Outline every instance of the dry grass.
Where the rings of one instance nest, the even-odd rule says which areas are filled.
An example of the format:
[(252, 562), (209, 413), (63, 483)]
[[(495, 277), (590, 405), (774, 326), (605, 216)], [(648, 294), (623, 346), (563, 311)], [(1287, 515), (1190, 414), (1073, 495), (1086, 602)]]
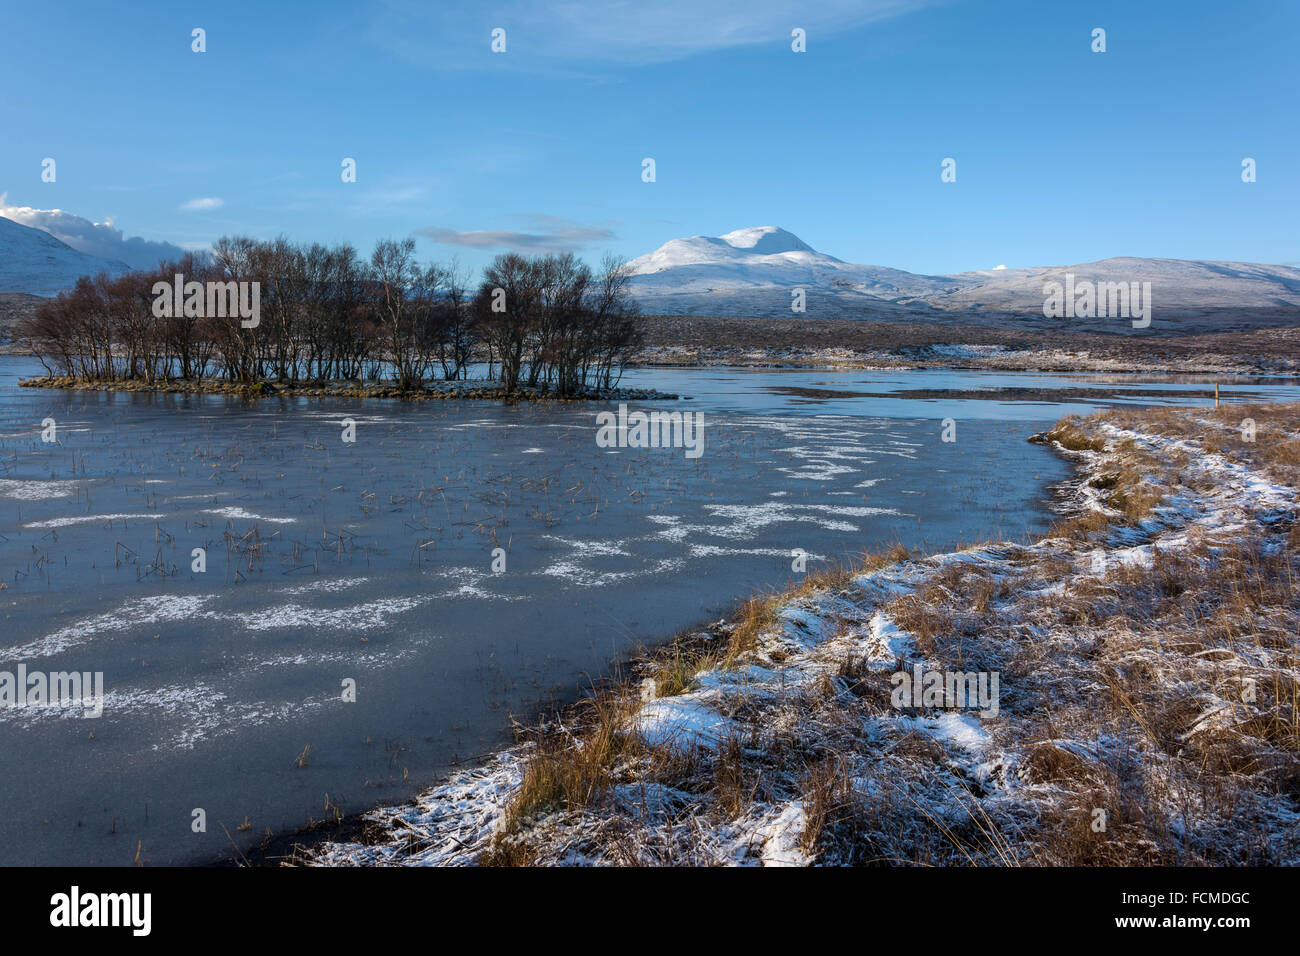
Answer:
[(721, 663), (722, 659), (712, 648), (689, 648), (674, 642), (667, 654), (660, 655), (652, 662), (656, 697), (673, 697), (693, 689), (698, 674)]
[(823, 838), (828, 826), (838, 822), (844, 818), (846, 810), (852, 807), (855, 801), (851, 779), (840, 761), (832, 754), (813, 763), (807, 768), (800, 785), (806, 822), (800, 836), (800, 845), (806, 853), (815, 854), (822, 848)]
[(1090, 433), (1080, 426), (1080, 420), (1075, 416), (1070, 416), (1057, 424), (1047, 435), (1048, 439), (1054, 441), (1069, 451), (1089, 451), (1100, 452), (1105, 450), (1105, 440)]
[(751, 806), (759, 784), (759, 772), (753, 765), (753, 761), (747, 758), (743, 744), (737, 736), (728, 737), (717, 747), (714, 757), (712, 774), (713, 784), (713, 807), (727, 820), (738, 818)]
[(943, 606), (937, 606), (920, 593), (914, 593), (898, 597), (885, 606), (885, 610), (901, 628), (915, 636), (917, 645), (923, 654), (929, 656), (935, 653), (938, 640), (946, 635), (952, 626), (952, 617)]
[(501, 835), (495, 843), (498, 852), (510, 855), (516, 842), (510, 839), (531, 820), (548, 812), (591, 807), (608, 791), (616, 761), (631, 754), (639, 741), (623, 732), (631, 706), (626, 694), (614, 690), (596, 694), (582, 703), (580, 733), (546, 729), (529, 735), (531, 747), (525, 762), (522, 779), (506, 809)]
[(864, 553), (859, 563), (859, 569), (863, 572), (869, 572), (879, 570), (884, 567), (904, 562), (910, 559), (911, 553), (907, 547), (897, 542), (881, 551)]
[(742, 605), (730, 636), (725, 660), (728, 665), (733, 664), (746, 654), (753, 652), (757, 646), (759, 635), (766, 629), (774, 625), (777, 620), (777, 609), (780, 602), (776, 596), (756, 596), (749, 599)]

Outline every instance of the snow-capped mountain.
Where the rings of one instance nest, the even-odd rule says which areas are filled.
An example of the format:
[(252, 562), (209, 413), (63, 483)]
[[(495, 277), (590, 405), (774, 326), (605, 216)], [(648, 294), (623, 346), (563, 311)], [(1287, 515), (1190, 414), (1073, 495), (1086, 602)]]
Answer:
[(965, 308), (1020, 309), (1027, 303), (1043, 303), (1043, 285), (1050, 282), (1065, 283), (1067, 274), (1075, 276), (1075, 282), (1112, 283), (1150, 282), (1155, 307), (1176, 308), (1292, 308), (1300, 306), (1300, 269), (1286, 266), (1227, 261), (1184, 260), (1160, 258), (1116, 257), (1077, 265), (968, 272), (954, 278), (979, 277), (977, 281), (933, 303), (942, 308)]
[(717, 238), (698, 236), (670, 241), (652, 253), (633, 260), (627, 265), (634, 276), (633, 285), (637, 296), (690, 293), (703, 294), (804, 286), (824, 286), (890, 300), (944, 293), (964, 284), (953, 277), (924, 276), (886, 267), (850, 264), (818, 252), (790, 232), (773, 225), (738, 230)]
[(126, 263), (96, 257), (77, 251), (46, 232), (0, 217), (0, 293), (24, 293), (41, 296), (52, 296), (73, 286), (79, 277), (106, 272), (115, 276), (130, 271)]
[[(701, 236), (672, 240), (651, 253), (630, 261), (631, 290), (645, 312), (665, 314), (791, 317), (792, 289), (805, 289), (807, 317), (887, 318), (905, 313), (914, 320), (953, 321), (952, 312), (1042, 316), (1047, 282), (1066, 283), (1067, 273), (1078, 283), (1150, 283), (1153, 307), (1168, 314), (1231, 308), (1288, 312), (1300, 308), (1300, 268), (1248, 263), (1123, 257), (1073, 265), (972, 271), (953, 275), (920, 275), (887, 267), (851, 264), (817, 251), (789, 231), (773, 226), (742, 229), (717, 238)], [(1106, 319), (1081, 323), (1103, 327)]]

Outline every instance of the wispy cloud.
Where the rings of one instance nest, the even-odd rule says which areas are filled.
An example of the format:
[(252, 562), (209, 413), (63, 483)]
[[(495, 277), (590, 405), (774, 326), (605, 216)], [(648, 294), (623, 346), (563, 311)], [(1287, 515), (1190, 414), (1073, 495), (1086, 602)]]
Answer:
[(94, 222), (69, 212), (57, 209), (46, 210), (25, 206), (12, 206), (7, 204), (7, 193), (0, 193), (0, 216), (30, 227), (45, 231), (74, 249), (90, 255), (123, 262), (134, 268), (153, 268), (160, 260), (177, 258), (184, 253), (181, 248), (168, 242), (146, 240), (140, 237), (127, 237), (116, 227), (111, 219), (100, 222)]
[(220, 208), (225, 204), (223, 199), (216, 197), (203, 197), (189, 200), (183, 203), (179, 207), (181, 211), (205, 211)]
[[(412, 61), (435, 67), (509, 68), (537, 64), (644, 64), (668, 61), (716, 50), (761, 44), (788, 45), (793, 27), (806, 29), (810, 46), (817, 40), (933, 5), (943, 0), (828, 0), (793, 11), (789, 3), (778, 0), (678, 0), (581, 4), (566, 0), (507, 0), (494, 6), (489, 18), (480, 4), (451, 2), (432, 4), (410, 0), (379, 0), (372, 22), (372, 40)], [(490, 52), (491, 30), (498, 27), (506, 31), (506, 53)]]
[(408, 181), (367, 189), (354, 194), (350, 188), (345, 194), (353, 200), (347, 205), (351, 213), (358, 216), (408, 211), (410, 207), (426, 203), (430, 196), (430, 188), (428, 184), (413, 183)]
[(443, 227), (432, 226), (417, 230), (415, 234), (428, 238), (436, 243), (484, 250), (493, 249), (522, 250), (537, 252), (573, 251), (598, 242), (615, 241), (618, 237), (609, 224), (583, 225), (550, 215), (534, 214), (525, 217), (538, 231), (490, 230), (458, 231)]

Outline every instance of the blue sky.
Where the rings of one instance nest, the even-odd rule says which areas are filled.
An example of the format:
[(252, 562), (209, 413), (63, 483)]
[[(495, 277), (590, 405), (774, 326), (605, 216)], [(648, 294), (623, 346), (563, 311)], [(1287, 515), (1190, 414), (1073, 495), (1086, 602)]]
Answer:
[[(811, 5), (697, 0), (590, 4), (544, 0), (495, 3), (316, 2), (100, 3), (11, 4), (0, 65), (0, 188), (6, 208), (60, 209), (146, 239), (199, 247), (226, 233), (352, 242), (366, 252), (377, 237), (417, 235), (422, 256), (477, 265), (507, 246), (638, 256), (673, 238), (773, 223), (839, 259), (933, 273), (979, 268), (1077, 263), (1119, 254), (1300, 263), (1300, 65), (1300, 2), (1014, 2), (843, 0)], [(340, 182), (342, 158), (357, 159), (357, 183)], [(807, 53), (790, 51), (793, 27), (807, 30)], [(1258, 182), (1241, 182), (1242, 158), (1257, 160)], [(490, 52), (492, 28), (506, 29), (506, 53)], [(191, 52), (193, 27), (206, 29), (207, 53)], [(657, 182), (641, 182), (642, 158), (656, 159)], [(1094, 27), (1106, 29), (1107, 53), (1090, 51)], [(957, 182), (940, 182), (940, 163), (957, 160)], [(40, 181), (45, 156), (57, 160), (57, 182)]]

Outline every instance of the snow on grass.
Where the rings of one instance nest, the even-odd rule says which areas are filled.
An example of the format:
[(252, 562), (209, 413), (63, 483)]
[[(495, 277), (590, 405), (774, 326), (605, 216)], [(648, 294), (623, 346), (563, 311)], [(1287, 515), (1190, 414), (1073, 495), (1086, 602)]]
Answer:
[(896, 722), (897, 727), (914, 732), (927, 734), (947, 746), (978, 755), (988, 749), (992, 741), (991, 735), (982, 725), (978, 718), (970, 714), (951, 712), (943, 712), (933, 716), (912, 717), (908, 716), (887, 718)]
[(636, 716), (635, 729), (650, 746), (665, 746), (681, 748), (715, 747), (736, 731), (733, 723), (710, 706), (707, 697), (697, 694), (685, 694), (674, 697), (655, 700), (644, 705)]

